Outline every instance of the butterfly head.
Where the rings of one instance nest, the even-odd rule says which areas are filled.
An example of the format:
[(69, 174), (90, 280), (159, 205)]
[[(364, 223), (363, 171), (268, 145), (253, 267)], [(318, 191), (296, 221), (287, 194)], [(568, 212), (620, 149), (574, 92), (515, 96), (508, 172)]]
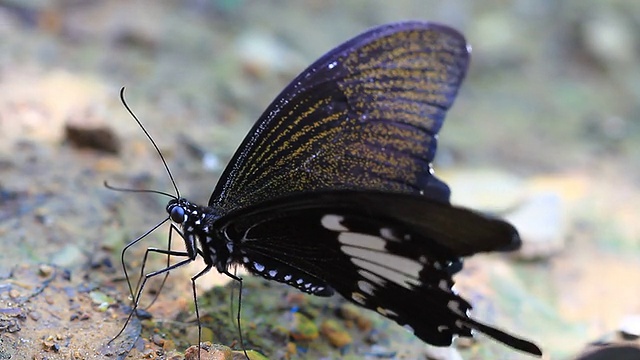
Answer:
[(187, 251), (191, 259), (195, 259), (197, 255), (197, 250), (196, 239), (203, 229), (202, 223), (206, 216), (206, 213), (202, 211), (201, 207), (183, 198), (174, 198), (167, 203), (166, 210), (172, 223), (182, 230), (182, 238), (184, 239)]
[(192, 220), (196, 221), (202, 217), (203, 213), (202, 209), (197, 205), (184, 198), (174, 198), (167, 203), (166, 210), (172, 222), (184, 228), (188, 223)]
[(182, 224), (186, 220), (187, 216), (185, 212), (185, 208), (179, 204), (180, 199), (171, 199), (166, 206), (166, 210), (170, 217), (171, 221), (177, 224)]

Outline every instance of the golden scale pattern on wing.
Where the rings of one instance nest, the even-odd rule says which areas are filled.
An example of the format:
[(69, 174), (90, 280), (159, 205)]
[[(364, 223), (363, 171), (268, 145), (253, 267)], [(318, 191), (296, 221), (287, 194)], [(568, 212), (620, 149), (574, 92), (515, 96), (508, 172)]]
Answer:
[[(272, 107), (265, 124), (256, 128), (256, 134), (244, 147), (250, 149), (227, 181), (224, 194), (213, 202), (224, 208), (235, 208), (297, 192), (332, 189), (359, 189), (419, 193), (431, 176), (430, 163), (436, 151), (436, 135), (464, 77), (468, 61), (466, 42), (458, 33), (422, 26), (423, 28), (407, 29), (373, 39), (368, 43), (339, 55), (335, 62), (327, 64), (328, 68), (310, 72), (309, 76), (327, 77), (309, 82), (314, 85), (300, 90), (289, 100), (281, 101), (279, 106)], [(249, 191), (251, 196), (240, 196), (232, 191), (245, 193)]]

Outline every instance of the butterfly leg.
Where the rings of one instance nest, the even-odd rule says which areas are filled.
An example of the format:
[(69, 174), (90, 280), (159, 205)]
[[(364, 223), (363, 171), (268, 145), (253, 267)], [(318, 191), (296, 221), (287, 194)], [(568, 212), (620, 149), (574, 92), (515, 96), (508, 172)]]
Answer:
[[(200, 320), (198, 303), (197, 298), (196, 280), (200, 277), (209, 272), (213, 266), (211, 264), (206, 266), (203, 270), (198, 273), (191, 278), (192, 286), (192, 290), (195, 308), (195, 310), (198, 326), (198, 360), (200, 359), (202, 328)], [(202, 256), (199, 250), (198, 253)]]
[[(154, 297), (151, 301), (144, 309), (149, 309), (155, 302), (158, 298), (165, 284), (169, 274), (169, 272), (166, 272), (161, 283), (159, 288)], [(172, 235), (174, 230), (182, 237), (182, 234), (175, 224), (171, 223), (168, 236), (167, 250), (171, 250), (172, 239)], [(147, 249), (144, 256), (141, 268), (140, 275), (139, 279), (143, 279), (146, 263), (147, 257), (149, 253), (149, 249)], [(170, 262), (171, 254), (167, 254), (167, 258), (166, 267), (170, 267)], [(138, 291), (138, 287), (140, 284), (140, 280), (136, 286), (136, 292)], [(183, 253), (177, 256), (184, 256), (188, 253)]]
[(233, 280), (237, 281), (239, 284), (238, 307), (237, 315), (236, 319), (239, 333), (240, 343), (245, 356), (247, 360), (250, 360), (245, 348), (243, 340), (241, 325), (241, 314), (242, 296), (242, 292), (243, 282), (242, 278), (230, 273), (226, 269), (223, 273), (229, 277)]
[(135, 293), (137, 293), (138, 285), (136, 285), (136, 292), (134, 292), (129, 279), (128, 272), (126, 268), (125, 255), (127, 250), (147, 236), (152, 232), (169, 220), (169, 218), (167, 218), (162, 221), (140, 236), (126, 245), (121, 252), (121, 263), (125, 277), (129, 290), (131, 298), (135, 298)]
[[(140, 298), (147, 280), (154, 277), (168, 272), (174, 269), (178, 268), (187, 264), (193, 261), (190, 257), (177, 263), (162, 269), (146, 274), (143, 279), (135, 297), (134, 298), (134, 305), (125, 322), (125, 323), (121, 329), (108, 343), (109, 344), (111, 343), (122, 334), (129, 323), (133, 315), (137, 310)], [(188, 256), (185, 252), (165, 250), (164, 249), (148, 248), (146, 252), (156, 252), (161, 254), (177, 256)]]

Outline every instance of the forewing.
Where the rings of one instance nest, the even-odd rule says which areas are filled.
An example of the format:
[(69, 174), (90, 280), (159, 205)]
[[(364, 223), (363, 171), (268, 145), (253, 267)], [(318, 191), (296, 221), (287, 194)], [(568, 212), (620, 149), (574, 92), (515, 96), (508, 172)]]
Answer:
[(448, 187), (433, 176), (430, 164), (436, 152), (436, 136), (464, 78), (469, 60), (469, 49), (463, 36), (449, 27), (421, 22), (405, 22), (375, 28), (345, 43), (323, 56), (295, 79), (266, 110), (244, 140), (224, 172), (208, 204), (226, 209), (234, 209), (300, 191), (339, 189), (354, 189), (418, 193), (446, 202), (449, 197)]
[(234, 243), (233, 260), (243, 264), (253, 273), (269, 279), (287, 283), (309, 293), (329, 296), (333, 290), (359, 305), (375, 311), (407, 328), (424, 341), (439, 346), (451, 345), (453, 336), (471, 336), (472, 328), (481, 331), (512, 347), (531, 352), (535, 345), (468, 318), (469, 304), (452, 290), (452, 272), (459, 268), (461, 256), (483, 251), (490, 251), (517, 247), (520, 243), (516, 230), (508, 224), (465, 209), (455, 207), (414, 195), (372, 192), (336, 191), (293, 196), (240, 210), (220, 219), (219, 224), (222, 234)]

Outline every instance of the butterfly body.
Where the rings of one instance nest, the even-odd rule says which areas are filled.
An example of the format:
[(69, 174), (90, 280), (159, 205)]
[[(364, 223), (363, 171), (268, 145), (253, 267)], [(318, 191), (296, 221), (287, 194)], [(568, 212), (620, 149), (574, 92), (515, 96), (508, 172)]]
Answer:
[(320, 296), (339, 294), (358, 305), (373, 310), (407, 328), (423, 341), (440, 346), (449, 346), (455, 336), (470, 337), (476, 329), (510, 346), (535, 355), (542, 355), (538, 346), (469, 318), (471, 305), (454, 291), (452, 275), (462, 267), (462, 258), (481, 252), (512, 250), (520, 246), (519, 234), (510, 224), (449, 203), (450, 191), (447, 185), (435, 177), (431, 165), (437, 146), (437, 135), (468, 68), (470, 48), (461, 34), (445, 26), (421, 22), (404, 22), (380, 26), (350, 40), (327, 53), (294, 79), (260, 117), (225, 169), (206, 206), (200, 206), (181, 198), (172, 199), (165, 209), (187, 245), (186, 255), (191, 261), (201, 254), (207, 266), (196, 278), (212, 268), (231, 277), (229, 266), (243, 265), (250, 273), (290, 285), (304, 292)]

